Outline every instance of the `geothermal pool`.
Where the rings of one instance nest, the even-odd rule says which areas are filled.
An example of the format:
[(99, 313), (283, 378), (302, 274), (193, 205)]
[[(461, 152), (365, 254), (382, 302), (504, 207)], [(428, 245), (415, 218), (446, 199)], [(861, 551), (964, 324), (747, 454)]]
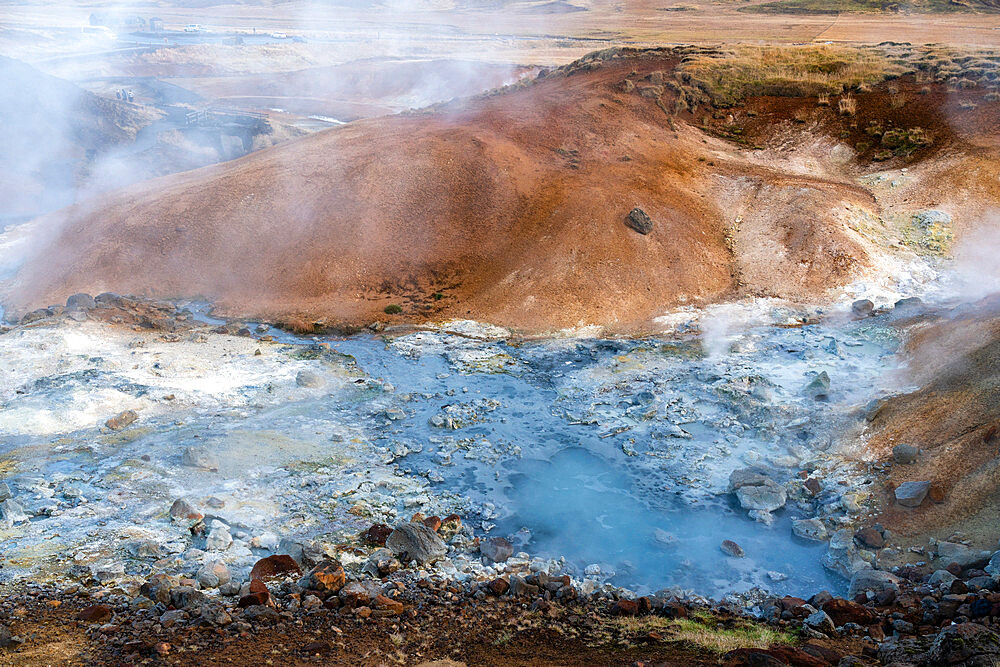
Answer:
[[(803, 326), (806, 315), (765, 302), (699, 325), (682, 322), (674, 334), (635, 340), (568, 338), (518, 342), (502, 330), (467, 322), (400, 336), (317, 340), (262, 329), (274, 342), (204, 331), (171, 338), (69, 320), (18, 328), (0, 337), (0, 448), (8, 483), (32, 520), (0, 530), (4, 579), (55, 572), (69, 561), (103, 572), (145, 573), (158, 565), (201, 558), (204, 545), (164, 518), (172, 499), (183, 496), (210, 503), (212, 515), (231, 525), (235, 542), (222, 556), (236, 567), (248, 565), (283, 541), (316, 537), (336, 541), (382, 519), (391, 524), (419, 511), (429, 514), (459, 513), (477, 536), (505, 536), (532, 558), (565, 558), (562, 570), (645, 593), (672, 587), (712, 597), (761, 587), (780, 594), (844, 590), (846, 582), (820, 565), (827, 544), (793, 537), (791, 520), (818, 515), (843, 523), (869, 496), (855, 432), (865, 405), (889, 386), (898, 340), (885, 316), (856, 320), (834, 312)], [(822, 481), (823, 491), (814, 499), (793, 490), (770, 526), (750, 519), (726, 488), (731, 471), (758, 465), (783, 484), (805, 470)], [(105, 420), (124, 409), (136, 409), (140, 420), (120, 433), (101, 428)], [(183, 450), (192, 445), (216, 458), (215, 470), (185, 466)], [(818, 400), (804, 390), (824, 370), (831, 379), (830, 392)], [(725, 538), (739, 543), (747, 557), (730, 558), (718, 548)], [(189, 304), (194, 317), (215, 325), (198, 304)]]

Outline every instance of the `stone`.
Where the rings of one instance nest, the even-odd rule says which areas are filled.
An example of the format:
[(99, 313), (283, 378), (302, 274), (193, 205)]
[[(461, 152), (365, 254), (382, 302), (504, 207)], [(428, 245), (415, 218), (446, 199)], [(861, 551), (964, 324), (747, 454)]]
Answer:
[(721, 551), (730, 557), (739, 558), (743, 558), (745, 555), (743, 548), (733, 541), (728, 539), (721, 542), (720, 547)]
[(0, 482), (0, 502), (9, 499), (13, 497), (13, 495), (10, 488), (6, 482)]
[(804, 621), (806, 625), (818, 631), (828, 635), (836, 635), (836, 627), (832, 619), (826, 612), (819, 610), (809, 615)]
[(815, 400), (828, 400), (831, 387), (831, 379), (826, 371), (821, 371), (805, 386), (804, 393)]
[(854, 539), (860, 546), (871, 549), (880, 549), (884, 547), (885, 541), (882, 534), (877, 530), (871, 527), (866, 527), (858, 530), (854, 534)]
[(853, 302), (851, 308), (854, 315), (861, 317), (866, 317), (872, 314), (874, 308), (874, 304), (871, 300), (865, 299), (861, 299)]
[(66, 308), (70, 310), (89, 310), (95, 308), (97, 304), (95, 300), (91, 295), (84, 293), (78, 293), (70, 296), (66, 302)]
[(76, 618), (81, 621), (88, 623), (103, 623), (111, 619), (112, 613), (111, 607), (101, 604), (96, 604), (85, 607), (77, 614)]
[(214, 455), (202, 447), (188, 446), (183, 450), (182, 457), (182, 464), (186, 466), (217, 472), (219, 468), (219, 461)]
[(226, 626), (232, 623), (232, 618), (223, 606), (219, 604), (207, 604), (202, 607), (201, 617), (213, 625), (218, 626)]
[(203, 589), (216, 588), (227, 583), (231, 580), (231, 575), (227, 566), (222, 562), (218, 560), (213, 560), (203, 565), (198, 571), (195, 578)]
[(829, 536), (826, 528), (822, 521), (816, 518), (808, 519), (792, 520), (792, 531), (794, 535), (803, 539), (815, 541), (823, 541), (827, 540)]
[(485, 540), (480, 543), (480, 553), (493, 562), (500, 563), (505, 562), (513, 555), (514, 551), (513, 545), (507, 540), (501, 537), (492, 537)]
[(120, 431), (132, 424), (138, 419), (138, 414), (133, 410), (126, 410), (108, 419), (105, 423), (106, 427), (114, 431)]
[(178, 498), (173, 503), (169, 511), (169, 515), (176, 521), (185, 522), (194, 522), (201, 521), (205, 516), (200, 512), (187, 500), (183, 498)]
[(984, 569), (989, 575), (996, 577), (1000, 577), (1000, 551), (995, 551), (992, 555), (988, 563)]
[(314, 567), (300, 582), (303, 587), (324, 593), (324, 597), (339, 592), (346, 582), (346, 574), (340, 562), (335, 560), (325, 560)]
[(192, 586), (187, 586), (183, 585), (172, 589), (170, 593), (171, 604), (175, 607), (181, 609), (191, 609), (200, 608), (207, 600), (205, 594)]
[(460, 532), (462, 525), (461, 518), (456, 514), (450, 514), (444, 518), (438, 531), (444, 540), (449, 540)]
[(822, 610), (827, 613), (837, 626), (842, 626), (847, 623), (853, 623), (866, 626), (878, 620), (878, 614), (874, 611), (853, 601), (840, 598), (833, 598), (821, 604)]
[(928, 582), (931, 586), (939, 587), (950, 590), (951, 585), (958, 578), (948, 570), (942, 569), (936, 571), (929, 577)]
[(159, 616), (159, 622), (163, 627), (168, 628), (185, 621), (189, 618), (189, 614), (185, 611), (181, 609), (173, 609), (165, 612)]
[(421, 564), (430, 564), (445, 556), (447, 552), (447, 546), (438, 534), (421, 523), (406, 522), (396, 527), (386, 541), (386, 545), (395, 555), (403, 560), (414, 560)]
[(926, 656), (929, 665), (962, 665), (968, 667), (995, 665), (1000, 661), (1000, 635), (979, 624), (973, 623), (963, 623), (944, 628), (934, 640)]
[(213, 550), (222, 551), (227, 549), (232, 545), (233, 539), (227, 526), (218, 520), (212, 522), (212, 526), (206, 539), (206, 550)]
[(301, 569), (298, 564), (291, 556), (283, 554), (277, 554), (258, 560), (251, 570), (250, 575), (251, 579), (260, 579), (265, 581), (286, 575), (301, 575)]
[(895, 302), (894, 307), (895, 310), (901, 312), (910, 312), (915, 311), (923, 306), (923, 301), (918, 297), (907, 297), (899, 300)]
[(397, 616), (402, 615), (404, 608), (402, 602), (390, 598), (384, 595), (378, 594), (374, 600), (374, 604), (376, 611), (385, 612), (379, 615), (386, 615)]
[(370, 590), (360, 582), (349, 582), (342, 587), (338, 594), (338, 596), (344, 605), (352, 608), (368, 605), (371, 601), (373, 596)]
[(641, 208), (634, 208), (626, 215), (625, 223), (628, 227), (643, 235), (647, 235), (652, 231), (653, 223), (649, 216)]
[(902, 443), (893, 447), (892, 454), (893, 461), (898, 464), (911, 464), (916, 462), (919, 454), (919, 448), (909, 444)]
[(822, 489), (820, 482), (815, 478), (811, 477), (804, 480), (803, 486), (811, 495), (815, 496), (819, 494)]
[(742, 508), (748, 510), (757, 510), (765, 512), (772, 512), (784, 506), (787, 500), (787, 494), (784, 488), (772, 481), (767, 480), (771, 483), (757, 486), (742, 486), (736, 490), (736, 496)]
[(895, 490), (895, 497), (898, 504), (907, 507), (917, 507), (922, 503), (926, 496), (930, 487), (930, 481), (909, 481), (901, 484)]
[(857, 571), (851, 579), (848, 596), (851, 600), (861, 593), (872, 592), (877, 595), (888, 590), (893, 593), (899, 593), (899, 578), (890, 573), (868, 568)]
[(390, 527), (384, 524), (374, 524), (366, 530), (363, 536), (363, 539), (370, 544), (377, 546), (385, 546), (386, 541), (392, 530)]
[(296, 384), (301, 387), (310, 388), (317, 388), (321, 387), (325, 384), (323, 378), (316, 373), (308, 370), (300, 370), (296, 376)]
[(491, 580), (486, 586), (487, 590), (494, 595), (500, 596), (507, 592), (510, 587), (509, 581), (501, 577)]
[(932, 482), (932, 483), (928, 491), (927, 497), (933, 502), (938, 504), (944, 502), (946, 495), (946, 491), (944, 485), (938, 482)]
[(982, 550), (973, 549), (963, 544), (951, 542), (938, 542), (937, 547), (937, 555), (939, 560), (944, 564), (956, 563), (960, 567), (964, 569), (973, 566), (980, 566), (988, 563), (991, 559), (991, 552)]
[(20, 505), (14, 499), (9, 498), (0, 502), (0, 522), (9, 528), (18, 523), (27, 522), (29, 518)]
[(4, 625), (0, 624), (0, 648), (8, 648), (16, 645), (20, 643), (19, 639), (13, 636), (9, 629)]
[(639, 606), (636, 601), (623, 598), (616, 601), (614, 605), (610, 608), (610, 613), (615, 616), (636, 616), (639, 612)]

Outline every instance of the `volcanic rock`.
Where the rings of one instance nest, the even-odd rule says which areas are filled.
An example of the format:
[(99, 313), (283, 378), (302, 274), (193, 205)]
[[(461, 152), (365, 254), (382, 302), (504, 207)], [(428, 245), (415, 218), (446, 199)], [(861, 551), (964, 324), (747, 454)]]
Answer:
[(849, 598), (854, 598), (860, 593), (872, 592), (877, 595), (885, 591), (890, 591), (894, 593), (899, 593), (899, 578), (890, 573), (878, 570), (868, 568), (857, 571), (851, 579), (849, 590)]
[(946, 564), (955, 563), (961, 568), (965, 568), (987, 564), (991, 559), (991, 552), (987, 551), (974, 549), (962, 544), (950, 542), (939, 542), (937, 545), (937, 554), (940, 561)]
[(924, 500), (928, 492), (931, 483), (928, 481), (910, 481), (900, 484), (895, 490), (895, 497), (897, 502), (901, 505), (907, 507), (918, 507)]
[(203, 589), (216, 588), (227, 583), (231, 580), (231, 575), (227, 566), (222, 562), (218, 560), (213, 560), (203, 565), (198, 571), (195, 578)]
[(635, 231), (644, 235), (648, 234), (652, 231), (653, 225), (652, 221), (646, 213), (641, 208), (635, 208), (630, 211), (626, 217), (626, 225)]
[(945, 628), (937, 636), (927, 654), (928, 663), (932, 665), (962, 665), (972, 667), (994, 665), (1000, 662), (1000, 635), (979, 624), (973, 623), (963, 623)]
[(77, 293), (69, 297), (66, 302), (66, 308), (69, 310), (88, 310), (96, 307), (96, 302), (94, 298), (88, 294), (84, 293)]
[(842, 626), (846, 623), (854, 623), (866, 626), (876, 621), (878, 617), (876, 612), (862, 605), (852, 601), (840, 598), (833, 598), (823, 603), (821, 607), (829, 616), (837, 626)]
[(919, 448), (909, 444), (902, 443), (893, 447), (892, 456), (895, 463), (902, 464), (911, 464), (916, 462), (919, 454)]
[(299, 583), (305, 588), (319, 591), (327, 595), (337, 593), (346, 584), (346, 574), (341, 564), (334, 560), (327, 560), (315, 566)]
[(112, 611), (110, 607), (102, 604), (95, 604), (83, 608), (77, 615), (77, 619), (89, 623), (103, 623), (110, 619), (112, 615)]
[(170, 507), (169, 514), (173, 520), (195, 522), (200, 521), (205, 517), (202, 513), (195, 509), (193, 505), (186, 499), (182, 498), (177, 498)]
[(514, 551), (513, 545), (507, 540), (501, 537), (491, 537), (480, 543), (480, 552), (487, 558), (493, 562), (501, 563), (504, 562), (512, 556)]
[(851, 308), (855, 316), (864, 317), (869, 315), (874, 311), (874, 306), (873, 302), (867, 299), (853, 301)]
[(829, 396), (831, 385), (830, 377), (826, 371), (821, 371), (805, 386), (804, 393), (815, 400), (826, 400)]
[(377, 546), (385, 546), (387, 539), (393, 530), (390, 527), (384, 524), (374, 524), (365, 531), (363, 539), (370, 544)]
[(792, 525), (792, 532), (797, 536), (804, 539), (816, 541), (823, 541), (828, 539), (828, 533), (825, 526), (822, 521), (816, 518), (811, 519), (793, 520)]
[(123, 429), (135, 422), (138, 418), (138, 414), (132, 410), (126, 410), (113, 417), (109, 418), (105, 423), (105, 426), (111, 430), (118, 431)]
[(301, 574), (301, 570), (298, 564), (291, 556), (283, 554), (277, 554), (258, 560), (251, 570), (250, 575), (251, 579), (260, 579), (264, 581), (283, 576), (287, 574), (297, 575)]
[(447, 547), (439, 535), (421, 523), (405, 522), (396, 527), (386, 541), (386, 545), (396, 556), (406, 560), (414, 560), (421, 564), (428, 564), (440, 559), (447, 553)]
[(885, 540), (882, 534), (877, 530), (871, 527), (866, 527), (858, 530), (854, 534), (854, 540), (860, 545), (865, 548), (874, 549), (879, 549), (883, 548), (885, 544)]
[(736, 495), (742, 508), (749, 510), (756, 510), (764, 512), (771, 512), (784, 506), (787, 500), (787, 493), (783, 487), (772, 481), (768, 480), (767, 484), (757, 486), (745, 485), (736, 490)]
[(720, 548), (726, 555), (737, 558), (743, 558), (745, 555), (743, 548), (731, 540), (722, 540)]
[(827, 635), (831, 635), (836, 633), (836, 628), (834, 622), (826, 612), (821, 610), (813, 613), (807, 617), (804, 621), (806, 625)]

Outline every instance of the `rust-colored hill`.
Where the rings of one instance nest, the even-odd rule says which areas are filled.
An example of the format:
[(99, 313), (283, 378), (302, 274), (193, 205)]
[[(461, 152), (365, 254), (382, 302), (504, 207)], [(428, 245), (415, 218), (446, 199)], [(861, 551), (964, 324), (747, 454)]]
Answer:
[[(858, 164), (836, 150), (842, 119), (828, 110), (829, 122), (793, 123), (801, 109), (816, 110), (816, 98), (783, 102), (769, 135), (752, 139), (763, 145), (778, 136), (776, 145), (760, 152), (707, 134), (694, 125), (717, 122), (689, 112), (674, 116), (675, 89), (658, 83), (678, 65), (682, 51), (612, 52), (541, 76), (537, 81), (426, 113), (367, 120), (260, 151), (233, 162), (150, 181), (98, 201), (64, 210), (40, 221), (49, 238), (6, 289), (5, 303), (14, 313), (63, 301), (70, 293), (107, 291), (161, 297), (203, 297), (215, 301), (225, 313), (295, 323), (321, 322), (329, 326), (468, 317), (534, 331), (589, 324), (636, 330), (673, 305), (710, 302), (742, 294), (811, 298), (877, 269), (883, 250), (873, 236), (859, 232), (859, 218), (879, 218), (881, 200), (857, 183)], [(928, 175), (938, 183), (965, 173), (965, 146), (943, 127), (938, 145), (950, 157)], [(914, 206), (934, 201), (914, 169), (910, 184), (885, 195)], [(638, 206), (654, 221), (646, 236), (626, 227), (625, 217)], [(978, 147), (977, 159), (995, 165), (992, 148)], [(384, 314), (390, 304), (402, 306), (401, 315)]]

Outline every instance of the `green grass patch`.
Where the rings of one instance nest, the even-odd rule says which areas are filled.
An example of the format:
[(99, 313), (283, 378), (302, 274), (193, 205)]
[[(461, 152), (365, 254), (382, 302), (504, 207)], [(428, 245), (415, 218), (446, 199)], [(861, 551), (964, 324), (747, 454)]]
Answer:
[(799, 637), (789, 632), (774, 629), (766, 625), (741, 619), (721, 620), (709, 614), (696, 612), (689, 618), (670, 619), (658, 616), (645, 616), (613, 619), (609, 622), (626, 634), (643, 635), (653, 632), (663, 635), (666, 641), (681, 642), (718, 655), (740, 648), (766, 648), (777, 645), (791, 645), (797, 643)]

